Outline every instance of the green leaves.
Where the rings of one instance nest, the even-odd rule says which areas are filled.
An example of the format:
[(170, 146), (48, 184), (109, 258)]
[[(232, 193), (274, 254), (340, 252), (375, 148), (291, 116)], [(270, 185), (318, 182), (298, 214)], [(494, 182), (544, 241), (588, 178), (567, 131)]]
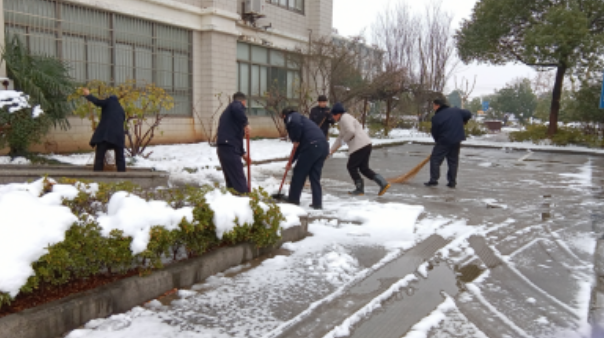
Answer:
[(56, 58), (43, 55), (32, 54), (17, 36), (7, 36), (4, 48), (2, 52), (2, 61), (6, 63), (7, 75), (14, 83), (15, 89), (24, 92), (31, 97), (33, 105), (39, 104), (48, 116), (49, 121), (54, 127), (69, 128), (67, 117), (72, 110), (72, 105), (66, 98), (75, 91), (75, 84), (69, 74), (69, 69), (66, 63)]
[(537, 67), (556, 67), (563, 64), (570, 69), (584, 62), (592, 63), (601, 61), (597, 51), (604, 47), (604, 3), (600, 0), (574, 0), (560, 1), (538, 0), (481, 0), (476, 4), (471, 18), (464, 21), (456, 34), (457, 45), (460, 57), (466, 63), (474, 61), (496, 64), (504, 64), (508, 62), (518, 62)]
[[(89, 278), (102, 274), (121, 275), (134, 270), (142, 274), (162, 268), (164, 259), (179, 259), (179, 253), (186, 253), (189, 258), (200, 255), (212, 249), (225, 245), (233, 245), (244, 242), (254, 243), (258, 248), (273, 246), (280, 238), (280, 225), (285, 219), (280, 210), (271, 200), (268, 194), (262, 189), (254, 190), (250, 195), (250, 206), (254, 213), (254, 224), (241, 224), (231, 232), (225, 234), (223, 240), (217, 239), (213, 222), (214, 213), (208, 206), (205, 195), (214, 189), (211, 185), (200, 188), (188, 187), (181, 189), (172, 189), (147, 191), (131, 183), (124, 183), (100, 183), (98, 191), (94, 194), (87, 193), (88, 188), (86, 184), (76, 185), (80, 191), (75, 199), (62, 201), (80, 219), (66, 232), (64, 241), (47, 248), (49, 252), (32, 265), (35, 273), (21, 289), (21, 293), (30, 293), (48, 285), (59, 286), (84, 278)], [(105, 211), (110, 198), (116, 191), (126, 191), (131, 192), (147, 200), (164, 200), (176, 209), (185, 206), (194, 206), (192, 223), (183, 218), (177, 229), (169, 231), (159, 225), (152, 228), (150, 232), (150, 240), (146, 250), (137, 255), (133, 255), (130, 249), (132, 238), (125, 236), (122, 231), (113, 230), (108, 237), (102, 236), (100, 225), (90, 216)], [(11, 298), (6, 294), (0, 293), (0, 307), (10, 304)], [(75, 185), (77, 181), (69, 179), (63, 179), (58, 183)]]

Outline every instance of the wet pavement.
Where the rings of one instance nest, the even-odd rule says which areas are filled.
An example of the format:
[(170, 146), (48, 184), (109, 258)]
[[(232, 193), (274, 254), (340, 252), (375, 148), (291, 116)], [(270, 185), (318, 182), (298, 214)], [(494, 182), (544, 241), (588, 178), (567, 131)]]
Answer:
[[(353, 188), (346, 169), (346, 158), (337, 157), (326, 161), (323, 177), (326, 211), (311, 211), (310, 237), (298, 243), (289, 243), (277, 254), (210, 278), (190, 291), (135, 309), (123, 316), (100, 321), (69, 338), (90, 337), (114, 338), (129, 337), (145, 332), (147, 337), (345, 337), (369, 337), (386, 338), (419, 337), (443, 338), (448, 337), (504, 338), (527, 337), (590, 337), (588, 321), (590, 296), (595, 283), (593, 262), (597, 234), (604, 231), (604, 157), (490, 149), (462, 148), (457, 190), (448, 188), (442, 178), (439, 187), (427, 188), (422, 183), (428, 180), (428, 166), (407, 184), (393, 185), (385, 196), (377, 198), (377, 185), (366, 180), (366, 196), (352, 198), (346, 193)], [(354, 212), (354, 206), (374, 205), (376, 201), (383, 205), (394, 203), (423, 206), (424, 210), (414, 226), (412, 244), (394, 250), (379, 231), (371, 231), (359, 221), (346, 221), (338, 209)], [(388, 179), (406, 173), (430, 154), (431, 146), (411, 144), (374, 150), (370, 166)], [(278, 183), (281, 171), (267, 165), (257, 169), (260, 180), (273, 178)], [(93, 325), (118, 329), (102, 331)], [(307, 207), (310, 201), (307, 193), (302, 203)], [(446, 163), (441, 174), (446, 178)]]
[[(428, 180), (428, 166), (408, 184), (394, 185), (385, 196), (378, 198), (382, 203), (395, 202), (423, 205), (427, 215), (466, 220), (469, 226), (486, 226), (483, 232), (458, 245), (458, 253), (470, 248), (474, 253), (461, 262), (452, 254), (443, 259), (436, 255), (426, 261), (439, 261), (428, 275), (420, 280), (415, 287), (395, 295), (378, 310), (355, 325), (351, 337), (402, 337), (411, 327), (410, 323), (429, 315), (443, 299), (432, 299), (442, 292), (456, 299), (457, 308), (469, 325), (490, 337), (558, 337), (587, 334), (583, 323), (588, 315), (589, 294), (594, 282), (593, 261), (595, 234), (592, 229), (603, 209), (604, 158), (586, 156), (489, 149), (463, 148), (457, 189), (449, 189), (442, 178), (439, 187), (425, 188), (422, 183)], [(418, 145), (408, 145), (374, 151), (371, 164), (374, 170), (386, 177), (395, 177), (408, 171), (429, 155), (431, 147)], [(345, 199), (351, 183), (341, 184), (346, 160), (337, 158), (329, 160), (324, 172), (328, 190)], [(376, 199), (377, 187), (371, 182), (366, 182), (368, 194), (361, 199)], [(428, 336), (442, 337), (447, 325), (447, 320), (438, 327), (431, 329)], [(442, 177), (446, 177), (446, 164), (442, 165)], [(482, 279), (478, 285), (471, 283), (477, 278)]]

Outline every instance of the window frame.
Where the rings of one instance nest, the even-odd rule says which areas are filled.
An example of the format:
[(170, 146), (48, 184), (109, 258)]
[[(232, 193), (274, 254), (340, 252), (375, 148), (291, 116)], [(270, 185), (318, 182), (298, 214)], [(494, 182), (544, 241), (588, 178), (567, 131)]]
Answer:
[[(266, 0), (266, 2), (277, 7), (291, 11), (298, 14), (305, 15), (305, 10), (306, 0)], [(301, 3), (301, 8), (299, 8), (295, 5), (299, 2)], [(293, 2), (293, 5), (289, 3)]]
[[(12, 33), (22, 38), (28, 49), (39, 49), (38, 44), (33, 48), (32, 37), (36, 39), (44, 35), (50, 35), (54, 36), (55, 51), (54, 56), (78, 68), (83, 65), (82, 76), (75, 80), (88, 82), (97, 78), (91, 76), (93, 67), (100, 65), (109, 67), (109, 71), (107, 85), (117, 85), (124, 82), (117, 81), (122, 75), (118, 74), (120, 68), (128, 67), (133, 79), (139, 81), (138, 72), (151, 72), (151, 82), (162, 88), (176, 100), (187, 96), (186, 105), (181, 113), (176, 106), (174, 112), (166, 111), (166, 117), (191, 117), (193, 113), (193, 31), (123, 14), (71, 3), (63, 0), (37, 0), (36, 2), (47, 3), (54, 7), (54, 16), (47, 16), (43, 18), (49, 22), (39, 26), (36, 21), (37, 14), (23, 11), (18, 7), (14, 10), (7, 6), (7, 2), (21, 0), (4, 0), (4, 6), (2, 14), (5, 20), (4, 29), (7, 34), (9, 30), (22, 31), (24, 33)], [(94, 25), (86, 25), (81, 22), (65, 20), (62, 15), (64, 7), (92, 15), (101, 14), (108, 17), (107, 26), (101, 28)], [(160, 70), (158, 66), (159, 53), (169, 52), (171, 56), (171, 86), (163, 86), (159, 84)], [(151, 35), (142, 35), (138, 32), (122, 31), (122, 35), (116, 32), (115, 27), (118, 20), (134, 24), (149, 25), (151, 29)], [(77, 43), (79, 48), (83, 49), (84, 54), (81, 60), (65, 58), (64, 46), (71, 39), (83, 40)], [(168, 44), (170, 48), (163, 46), (161, 42), (168, 41), (169, 37), (160, 37), (159, 30), (171, 31), (176, 30), (175, 34), (186, 34), (186, 44), (183, 39), (177, 44)], [(137, 68), (137, 51), (142, 49), (151, 50), (151, 68)], [(90, 55), (90, 51), (97, 48), (106, 43), (108, 47), (109, 59), (107, 63), (100, 62)], [(118, 46), (127, 46), (132, 50), (126, 58), (131, 58), (129, 65), (118, 65)], [(107, 35), (103, 36), (92, 34), (87, 31), (81, 32), (75, 32), (68, 29), (62, 29), (73, 25), (107, 31)], [(183, 59), (176, 60), (178, 56), (186, 56), (187, 71), (175, 73), (176, 63)], [(186, 88), (177, 85), (177, 77), (186, 78)], [(28, 19), (19, 21), (12, 21), (15, 17)], [(149, 39), (141, 43), (140, 38)]]

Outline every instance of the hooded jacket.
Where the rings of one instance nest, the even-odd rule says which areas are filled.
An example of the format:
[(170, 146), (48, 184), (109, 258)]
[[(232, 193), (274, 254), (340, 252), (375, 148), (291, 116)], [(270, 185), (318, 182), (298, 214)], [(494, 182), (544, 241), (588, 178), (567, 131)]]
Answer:
[(235, 100), (228, 106), (222, 114), (219, 120), (219, 124), (217, 132), (217, 146), (229, 146), (234, 148), (235, 152), (239, 155), (244, 155), (246, 152), (244, 148), (243, 141), (245, 134), (245, 128), (248, 124), (248, 119), (245, 113), (246, 109), (242, 102)]
[(448, 145), (453, 145), (466, 140), (464, 126), (472, 117), (472, 115), (469, 111), (457, 108), (453, 108), (446, 106), (441, 106), (432, 118), (432, 125), (431, 132), (434, 139), (437, 144)]
[(93, 147), (103, 142), (107, 142), (115, 146), (121, 147), (125, 147), (125, 134), (124, 130), (125, 112), (118, 99), (115, 95), (113, 95), (106, 99), (99, 99), (92, 95), (85, 96), (85, 98), (96, 106), (101, 108), (101, 116), (100, 121), (91, 139), (89, 144)]

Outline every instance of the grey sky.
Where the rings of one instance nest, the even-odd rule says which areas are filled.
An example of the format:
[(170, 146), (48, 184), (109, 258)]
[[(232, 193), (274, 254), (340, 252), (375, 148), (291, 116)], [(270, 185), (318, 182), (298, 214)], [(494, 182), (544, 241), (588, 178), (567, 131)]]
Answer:
[[(391, 3), (398, 1), (406, 1), (411, 7), (420, 12), (424, 10), (427, 1), (413, 0), (334, 0), (334, 26), (342, 36), (356, 35), (365, 29), (366, 35), (370, 34), (370, 29), (375, 17)], [(477, 75), (476, 87), (472, 96), (477, 96), (489, 94), (496, 90), (501, 88), (507, 83), (519, 77), (534, 77), (534, 71), (529, 67), (521, 65), (492, 66), (471, 64), (467, 65), (460, 63), (455, 74), (459, 83), (463, 77), (471, 80)], [(454, 21), (453, 26), (457, 29), (462, 19), (470, 17), (473, 7), (477, 0), (442, 0), (443, 9), (454, 14)], [(451, 79), (447, 87), (447, 92), (454, 89), (454, 79)]]

